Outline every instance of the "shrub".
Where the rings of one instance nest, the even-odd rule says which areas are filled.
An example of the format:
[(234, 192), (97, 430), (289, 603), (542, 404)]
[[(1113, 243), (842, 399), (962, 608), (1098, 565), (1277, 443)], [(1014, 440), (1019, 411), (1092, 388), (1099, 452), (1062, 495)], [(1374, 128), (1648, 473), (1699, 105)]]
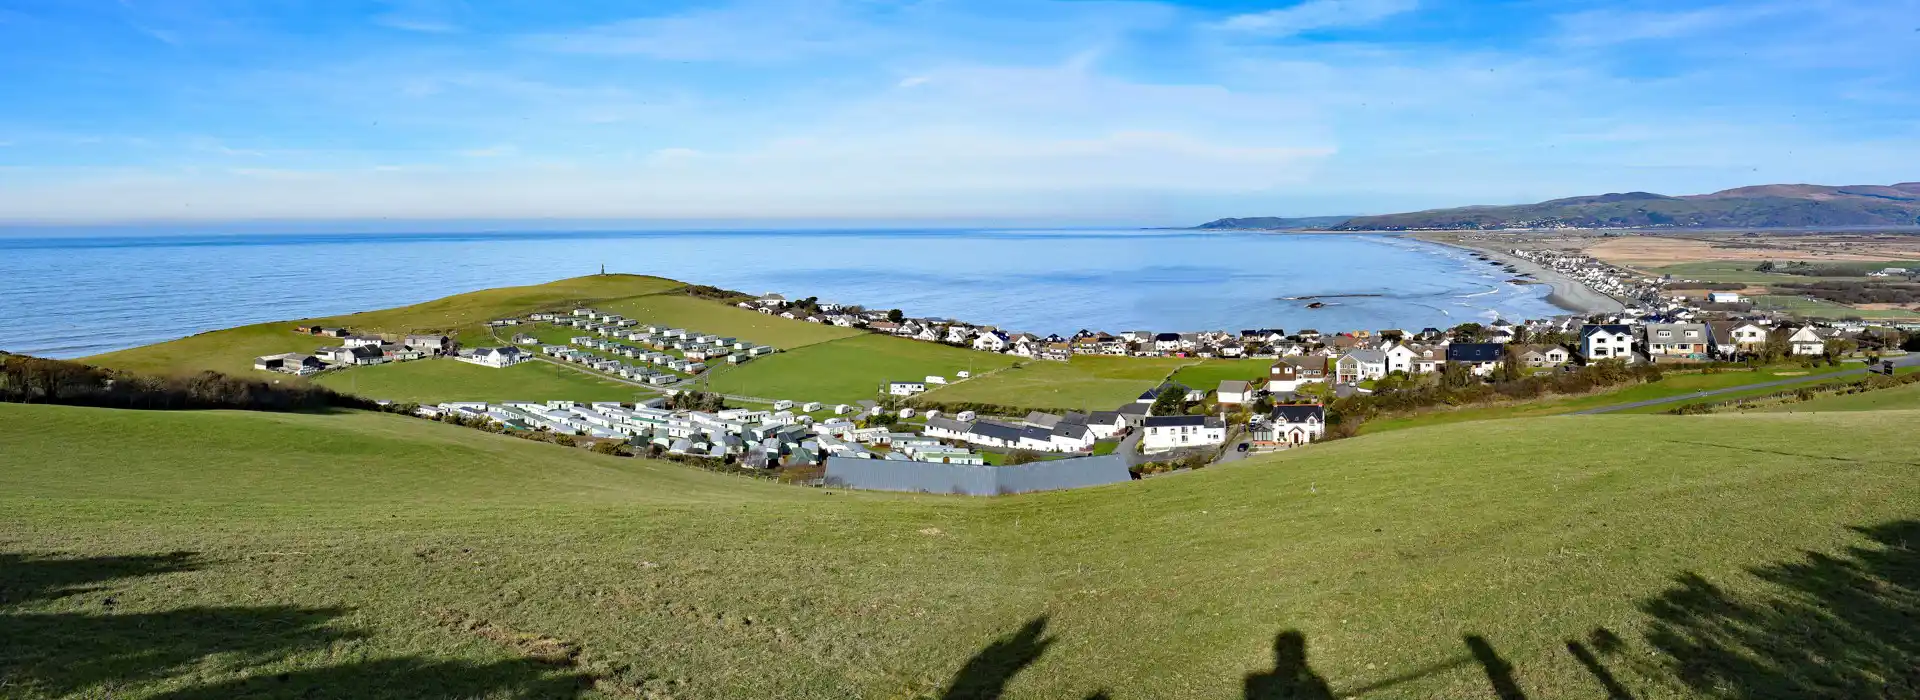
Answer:
[(1011, 466), (1031, 463), (1040, 461), (1040, 457), (1037, 453), (1027, 450), (1015, 450), (1008, 454), (1003, 464), (1007, 466)]

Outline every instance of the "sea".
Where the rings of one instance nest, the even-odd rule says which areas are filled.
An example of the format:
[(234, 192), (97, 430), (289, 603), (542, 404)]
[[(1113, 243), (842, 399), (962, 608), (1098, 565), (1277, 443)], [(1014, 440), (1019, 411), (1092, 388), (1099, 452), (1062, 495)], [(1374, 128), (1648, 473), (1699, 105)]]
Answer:
[(1548, 285), (1510, 285), (1511, 275), (1458, 249), (1393, 235), (1317, 234), (1151, 230), (941, 230), (897, 230), (202, 234), (125, 231), (0, 236), (0, 350), (60, 358), (78, 357), (251, 323), (327, 316), (415, 303), (461, 292), (607, 272), (651, 274), (757, 294), (773, 293), (966, 321), (1043, 335), (1083, 329), (1181, 331), (1277, 328), (1291, 331), (1447, 327), (1469, 321), (1538, 318), (1565, 313), (1547, 301)]

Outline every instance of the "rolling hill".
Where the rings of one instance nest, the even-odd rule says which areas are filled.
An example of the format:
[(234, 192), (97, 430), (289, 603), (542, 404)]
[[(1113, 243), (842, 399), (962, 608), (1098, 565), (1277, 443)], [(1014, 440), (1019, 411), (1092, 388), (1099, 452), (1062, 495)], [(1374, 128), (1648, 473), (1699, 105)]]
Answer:
[(1538, 418), (1406, 430), (1341, 441), (1177, 476), (1071, 492), (992, 498), (863, 493), (784, 486), (645, 460), (614, 458), (386, 414), (150, 412), (0, 404), (0, 673), (10, 698), (103, 697), (1114, 698), (1911, 697), (1915, 690), (1920, 483), (1912, 479), (1911, 412)]
[[(1335, 231), (1460, 230), (1519, 228), (1787, 228), (1818, 227), (1920, 227), (1920, 181), (1889, 185), (1831, 186), (1792, 184), (1750, 186), (1701, 195), (1669, 196), (1644, 191), (1563, 198), (1533, 204), (1461, 207), (1394, 214), (1352, 217), (1323, 227)], [(1202, 228), (1268, 228), (1261, 225), (1237, 226), (1230, 222), (1265, 220), (1257, 219), (1224, 219), (1206, 224)]]

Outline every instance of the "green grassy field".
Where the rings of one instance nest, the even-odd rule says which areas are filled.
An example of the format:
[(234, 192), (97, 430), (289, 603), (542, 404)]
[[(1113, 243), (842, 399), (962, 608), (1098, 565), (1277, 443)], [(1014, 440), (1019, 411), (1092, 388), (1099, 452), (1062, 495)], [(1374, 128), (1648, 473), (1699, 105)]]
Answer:
[(1895, 388), (1844, 395), (1818, 397), (1810, 401), (1761, 407), (1758, 411), (1783, 413), (1822, 412), (1847, 412), (1920, 409), (1920, 383)]
[[(1609, 391), (1579, 396), (1550, 396), (1534, 401), (1448, 410), (1436, 410), (1409, 416), (1375, 419), (1364, 424), (1362, 432), (1373, 433), (1473, 421), (1558, 415), (1619, 404), (1671, 397), (1696, 392), (1771, 381), (1804, 378), (1811, 382), (1836, 372), (1860, 368), (1856, 365), (1808, 369), (1796, 366), (1769, 367), (1751, 371), (1729, 371), (1712, 374), (1670, 374), (1658, 382), (1625, 386)], [(1675, 406), (1652, 407), (1636, 412), (1663, 413)], [(1761, 392), (1781, 391), (1784, 387)]]
[(1920, 318), (1920, 312), (1898, 309), (1858, 309), (1830, 301), (1794, 295), (1762, 295), (1754, 297), (1755, 307), (1759, 309), (1783, 311), (1800, 317), (1836, 319), (1851, 317), (1876, 320), (1887, 320)]
[(1610, 685), (1635, 698), (1870, 696), (1911, 675), (1920, 495), (1908, 433), (1918, 413), (1557, 417), (1405, 431), (1332, 443), (1183, 475), (1079, 491), (989, 499), (852, 493), (782, 486), (658, 463), (600, 456), (389, 415), (147, 412), (0, 404), (0, 664), (9, 697), (458, 697), (891, 698), (946, 697), (1106, 698), (1379, 697), (1386, 698), (1607, 697)]
[(603, 305), (602, 310), (611, 311), (648, 324), (658, 323), (708, 333), (739, 338), (781, 349), (790, 349), (865, 334), (861, 330), (798, 321), (741, 309), (718, 302), (676, 294), (641, 297)]
[(290, 320), (208, 332), (173, 341), (83, 358), (89, 364), (153, 374), (170, 374), (211, 370), (238, 375), (253, 374), (253, 357), (288, 352), (312, 352), (318, 348), (338, 345), (338, 340), (293, 333), (294, 326), (314, 324), (347, 327), (357, 331), (403, 334), (434, 332), (454, 334), (467, 343), (488, 343), (484, 323), (495, 318), (658, 293), (685, 286), (679, 282), (653, 277), (629, 275), (606, 275), (567, 279), (541, 285), (492, 289), (456, 295), (410, 306), (321, 319)]
[(1111, 410), (1124, 403), (1132, 401), (1141, 393), (1156, 386), (1174, 371), (1197, 360), (1170, 358), (1138, 358), (1076, 355), (1070, 362), (1028, 361), (1018, 368), (1011, 368), (931, 391), (925, 396), (928, 401), (984, 403), (1009, 406), (1089, 410)]
[(863, 334), (755, 359), (745, 364), (715, 371), (710, 374), (711, 389), (716, 392), (766, 398), (841, 403), (881, 397), (887, 380), (919, 381), (930, 375), (943, 376), (952, 381), (960, 371), (984, 372), (1013, 364), (1018, 358), (881, 335)]
[(1240, 360), (1226, 359), (1208, 359), (1182, 368), (1173, 375), (1172, 379), (1195, 389), (1210, 391), (1217, 389), (1220, 382), (1226, 380), (1240, 380), (1245, 381), (1266, 380), (1274, 360), (1244, 359)]
[(653, 397), (658, 393), (540, 360), (498, 369), (445, 359), (435, 359), (355, 368), (321, 376), (316, 383), (342, 392), (399, 402), (436, 403), (451, 401), (542, 401), (555, 400), (632, 402), (637, 397)]
[(1759, 263), (1754, 261), (1706, 261), (1645, 268), (1649, 272), (1672, 275), (1678, 279), (1688, 279), (1712, 282), (1726, 282), (1762, 286), (1785, 283), (1802, 283), (1819, 280), (1842, 281), (1868, 281), (1874, 279), (1865, 277), (1826, 277), (1818, 278), (1777, 273), (1759, 272), (1754, 269)]

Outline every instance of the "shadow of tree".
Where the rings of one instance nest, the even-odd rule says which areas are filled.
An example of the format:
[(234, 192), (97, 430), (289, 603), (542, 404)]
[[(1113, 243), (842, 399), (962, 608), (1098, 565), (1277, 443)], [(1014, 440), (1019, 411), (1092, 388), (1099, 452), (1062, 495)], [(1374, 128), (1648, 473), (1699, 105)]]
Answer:
[(54, 599), (98, 590), (93, 584), (107, 581), (194, 570), (201, 567), (196, 553), (176, 551), (168, 554), (79, 558), (30, 557), (22, 554), (0, 552), (0, 608), (47, 599)]
[(1495, 697), (1501, 700), (1526, 700), (1527, 696), (1520, 688), (1513, 677), (1514, 668), (1507, 660), (1500, 656), (1491, 644), (1483, 636), (1470, 634), (1463, 636), (1463, 640), (1473, 657), (1482, 667)]
[(1920, 552), (1920, 521), (1903, 520), (1855, 530), (1873, 541), (1873, 546), (1854, 546), (1842, 557), (1807, 552), (1803, 559), (1751, 569), (1764, 593), (1732, 593), (1692, 573), (1678, 577), (1676, 587), (1641, 604), (1642, 610), (1653, 618), (1646, 640), (1669, 657), (1667, 670), (1699, 694), (1732, 698), (1857, 697), (1861, 698), (1920, 697)]
[[(410, 658), (390, 658), (278, 673), (264, 669), (299, 653), (320, 650), (361, 636), (335, 623), (348, 609), (283, 606), (183, 608), (153, 612), (117, 612), (113, 584), (137, 578), (204, 568), (195, 554), (178, 552), (169, 555), (74, 558), (0, 553), (0, 684), (6, 696), (120, 695), (147, 683), (178, 682), (213, 669), (233, 679), (173, 691), (168, 698), (289, 697), (472, 697), (491, 694), (513, 697), (574, 697), (591, 684), (591, 678), (566, 667), (527, 659), (481, 664)], [(96, 594), (99, 599), (61, 605), (65, 608), (82, 607), (82, 611), (23, 611), (21, 605)]]
[(993, 700), (1001, 697), (1014, 676), (1035, 662), (1055, 640), (1044, 636), (1048, 619), (1045, 615), (1032, 619), (1018, 631), (993, 642), (976, 654), (962, 667), (941, 697), (945, 700)]

